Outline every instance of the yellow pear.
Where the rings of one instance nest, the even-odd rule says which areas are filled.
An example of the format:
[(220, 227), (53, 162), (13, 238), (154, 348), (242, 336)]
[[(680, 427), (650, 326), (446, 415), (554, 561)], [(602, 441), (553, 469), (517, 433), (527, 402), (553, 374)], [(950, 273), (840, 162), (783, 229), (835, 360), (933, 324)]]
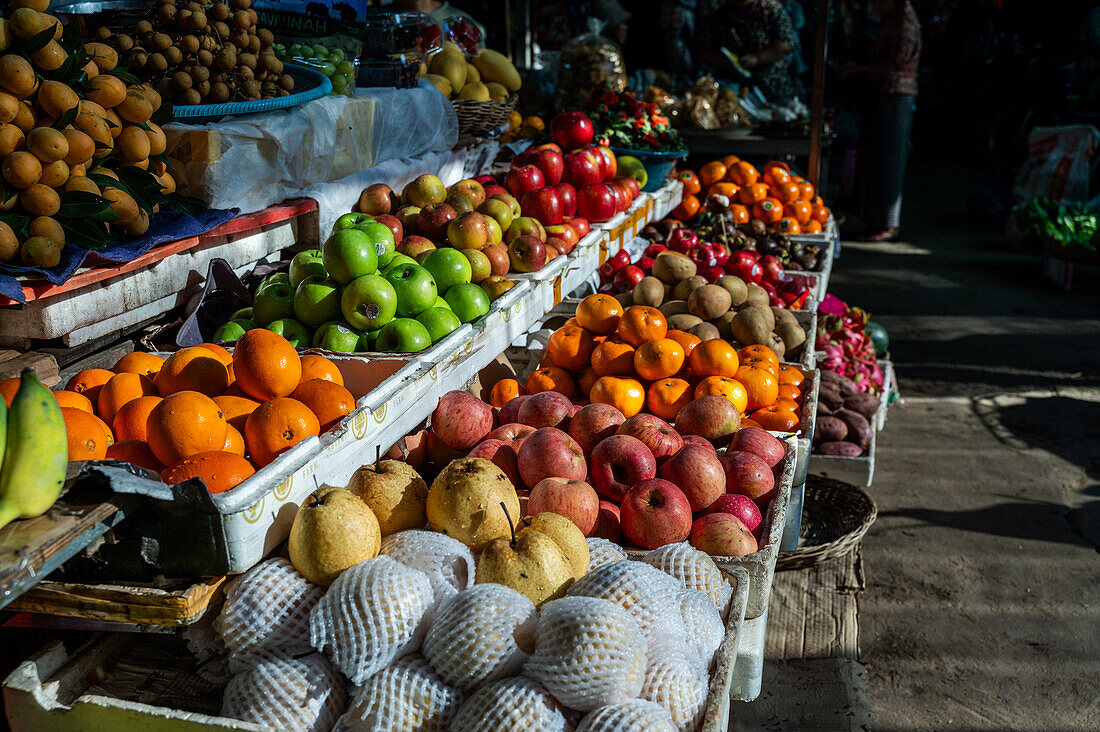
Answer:
[(590, 559), (589, 548), (585, 536), (572, 520), (552, 512), (542, 512), (531, 518), (527, 526), (523, 527), (516, 533), (519, 538), (532, 531), (536, 531), (549, 537), (557, 544), (568, 561), (574, 578), (581, 578), (588, 570)]
[(508, 99), (509, 93), (507, 89), (502, 85), (496, 82), (488, 82), (486, 85), (491, 100), (496, 101), (504, 101)]
[(490, 97), (488, 89), (486, 85), (479, 81), (466, 83), (458, 95), (459, 99), (467, 99), (479, 101), (489, 101)]
[(537, 607), (547, 601), (562, 597), (575, 579), (568, 559), (554, 540), (538, 531), (529, 530), (511, 539), (499, 538), (489, 543), (478, 559), (475, 575), (475, 583), (498, 583), (509, 587), (526, 596)]
[(429, 65), (429, 72), (442, 76), (449, 81), (454, 92), (460, 92), (466, 81), (466, 59), (459, 53), (445, 50), (432, 56)]
[(440, 93), (446, 97), (450, 98), (453, 93), (453, 90), (450, 81), (446, 78), (437, 74), (431, 73), (427, 73), (422, 77), (427, 81), (433, 85)]
[(464, 543), (476, 553), (496, 538), (507, 537), (512, 533), (510, 517), (520, 517), (520, 506), (516, 490), (501, 470), (489, 460), (475, 457), (454, 460), (442, 471), (429, 488), (426, 506), (427, 517), (432, 528)]
[(377, 519), (363, 501), (343, 488), (324, 486), (307, 497), (295, 514), (288, 543), (288, 549), (291, 562), (300, 574), (315, 584), (328, 586), (345, 570), (379, 554), (381, 542), (381, 533)]
[(383, 460), (377, 465), (365, 465), (354, 473), (347, 487), (350, 492), (360, 498), (376, 516), (383, 536), (407, 529), (423, 529), (427, 521), (425, 505), (429, 488), (422, 477), (407, 463), (395, 460)]

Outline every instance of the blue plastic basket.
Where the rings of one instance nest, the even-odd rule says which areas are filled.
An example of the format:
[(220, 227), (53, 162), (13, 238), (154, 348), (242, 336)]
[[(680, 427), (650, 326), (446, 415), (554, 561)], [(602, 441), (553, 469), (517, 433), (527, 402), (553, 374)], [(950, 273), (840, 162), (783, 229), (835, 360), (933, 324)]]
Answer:
[(688, 155), (688, 150), (676, 151), (655, 151), (637, 150), (614, 147), (610, 147), (616, 156), (627, 155), (638, 158), (646, 169), (648, 180), (642, 191), (650, 192), (658, 190), (671, 174), (678, 160), (682, 159)]
[(215, 104), (195, 105), (177, 105), (173, 107), (174, 119), (192, 123), (218, 120), (227, 116), (265, 112), (294, 107), (326, 96), (332, 92), (332, 84), (328, 77), (318, 71), (299, 65), (288, 63), (283, 66), (285, 70), (294, 80), (296, 90), (301, 86), (305, 88), (285, 96), (259, 100)]

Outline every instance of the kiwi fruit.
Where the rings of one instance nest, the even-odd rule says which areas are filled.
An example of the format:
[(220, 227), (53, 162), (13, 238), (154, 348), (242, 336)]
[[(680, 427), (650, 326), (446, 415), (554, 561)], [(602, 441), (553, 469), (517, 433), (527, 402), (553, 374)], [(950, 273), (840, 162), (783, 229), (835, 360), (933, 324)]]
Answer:
[(707, 340), (712, 340), (720, 337), (718, 330), (713, 324), (706, 322), (702, 322), (687, 331), (704, 341)]
[(36, 183), (20, 191), (19, 203), (26, 212), (33, 216), (52, 216), (60, 210), (60, 201), (59, 194), (52, 188), (42, 183)]
[(754, 307), (747, 307), (737, 312), (730, 322), (730, 328), (733, 338), (744, 345), (769, 345), (772, 327), (768, 321), (771, 316), (770, 311)]
[(60, 261), (62, 245), (40, 236), (35, 236), (27, 239), (22, 245), (20, 252), (21, 261), (26, 267), (51, 268), (57, 266)]
[(725, 275), (716, 279), (715, 284), (722, 287), (728, 291), (731, 296), (731, 306), (738, 307), (746, 301), (748, 296), (748, 288), (744, 281), (733, 275)]
[(781, 361), (785, 359), (786, 353), (786, 347), (784, 342), (780, 336), (773, 331), (770, 335), (770, 340), (768, 345)]
[(707, 280), (701, 276), (697, 275), (693, 275), (678, 282), (673, 288), (672, 295), (673, 299), (688, 300), (691, 294), (697, 289), (707, 284)]
[(25, 189), (38, 183), (41, 177), (42, 167), (39, 159), (27, 151), (16, 151), (5, 157), (0, 167), (0, 171), (6, 181), (16, 188)]
[(654, 307), (658, 307), (662, 304), (664, 296), (664, 287), (660, 280), (652, 276), (646, 276), (633, 288), (633, 301), (635, 305), (641, 305)]
[(769, 330), (774, 330), (776, 323), (775, 316), (770, 307), (761, 307), (746, 303), (736, 310), (738, 311), (753, 308), (759, 310), (766, 323)]
[(20, 247), (18, 239), (15, 233), (7, 223), (0, 222), (0, 262), (6, 263), (15, 260), (19, 253)]
[(688, 309), (687, 302), (683, 300), (678, 300), (672, 299), (664, 302), (659, 308), (666, 318), (682, 314), (688, 314)]
[(697, 265), (686, 256), (677, 252), (665, 251), (659, 253), (655, 259), (652, 272), (657, 278), (666, 283), (675, 285), (681, 281), (695, 275), (697, 271)]
[(690, 294), (688, 300), (689, 311), (703, 320), (711, 320), (730, 310), (731, 298), (729, 293), (725, 288), (712, 284), (706, 284), (694, 289)]
[(781, 340), (785, 348), (785, 352), (792, 355), (796, 355), (800, 353), (807, 339), (806, 334), (802, 327), (795, 322), (783, 321), (778, 324), (775, 328), (775, 333)]
[(694, 328), (703, 322), (700, 318), (689, 313), (685, 313), (668, 316), (668, 326), (670, 330), (688, 331), (689, 332)]
[(39, 182), (51, 188), (56, 189), (64, 185), (70, 175), (70, 167), (62, 160), (58, 160), (44, 166)]
[(771, 301), (769, 296), (766, 290), (756, 284), (747, 284), (747, 294), (744, 305), (746, 304), (766, 309), (770, 309)]
[(731, 321), (736, 315), (738, 311), (730, 310), (711, 320), (711, 321), (718, 329), (721, 337), (727, 340), (732, 340)]
[(775, 328), (777, 329), (779, 324), (786, 322), (792, 323), (798, 325), (797, 319), (793, 313), (786, 309), (775, 306), (769, 308), (772, 312), (776, 324)]

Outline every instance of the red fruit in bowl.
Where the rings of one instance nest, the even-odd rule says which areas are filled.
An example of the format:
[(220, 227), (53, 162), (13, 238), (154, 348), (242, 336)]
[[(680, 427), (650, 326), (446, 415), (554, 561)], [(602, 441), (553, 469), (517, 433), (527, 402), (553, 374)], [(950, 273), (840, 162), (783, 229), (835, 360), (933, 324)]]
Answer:
[(622, 212), (628, 209), (630, 204), (627, 193), (623, 186), (611, 182), (606, 184), (611, 191), (615, 201), (615, 212)]
[(597, 184), (602, 181), (602, 176), (599, 158), (584, 150), (567, 153), (564, 158), (564, 168), (563, 181), (571, 185), (579, 191), (585, 187)]
[(520, 423), (502, 423), (501, 426), (495, 429), (488, 434), (487, 439), (494, 439), (499, 440), (510, 446), (517, 451), (525, 438), (534, 433), (536, 428)]
[(651, 244), (643, 251), (643, 256), (655, 259), (660, 252), (669, 250), (667, 246), (663, 244)]
[(613, 283), (619, 290), (624, 292), (633, 289), (645, 276), (645, 271), (639, 267), (634, 265), (628, 265), (617, 270), (613, 278)]
[(725, 265), (729, 258), (729, 251), (726, 246), (718, 243), (711, 243), (712, 250), (715, 260), (715, 264), (721, 267)]
[(564, 150), (572, 150), (588, 146), (592, 141), (594, 134), (594, 129), (591, 121), (585, 113), (578, 111), (571, 111), (558, 114), (551, 120), (550, 131), (552, 139)]
[(713, 556), (743, 556), (755, 553), (758, 549), (757, 543), (751, 532), (740, 519), (728, 513), (718, 512), (705, 514), (694, 521), (690, 533), (689, 543), (695, 548)]
[(564, 395), (554, 391), (545, 391), (530, 396), (519, 409), (518, 416), (518, 422), (538, 429), (544, 427), (555, 427), (561, 429), (568, 429), (569, 421), (573, 412), (573, 406), (570, 400)]
[(621, 501), (629, 489), (640, 481), (656, 476), (656, 460), (647, 446), (635, 437), (615, 434), (601, 441), (591, 453), (589, 481), (601, 496), (611, 501)]
[(511, 170), (505, 178), (505, 186), (512, 195), (519, 198), (525, 193), (545, 187), (545, 181), (541, 170), (533, 165), (525, 165)]
[(602, 145), (598, 145), (589, 149), (602, 156), (603, 160), (602, 168), (604, 172), (604, 178), (607, 179), (616, 177), (618, 172), (617, 165), (617, 159), (614, 153), (609, 147)]
[(512, 269), (517, 272), (524, 273), (537, 272), (545, 266), (547, 259), (547, 254), (544, 242), (533, 236), (524, 235), (516, 238), (508, 245), (508, 252)]
[(616, 178), (621, 181), (626, 186), (630, 193), (631, 201), (636, 200), (640, 194), (640, 188), (637, 179), (629, 177)]
[(653, 415), (645, 413), (639, 413), (624, 421), (617, 430), (617, 434), (629, 435), (638, 439), (646, 445), (659, 464), (676, 453), (683, 447), (682, 438), (667, 422)]
[[(754, 260), (746, 263), (742, 258), (734, 259), (732, 256), (727, 262), (724, 268), (727, 273), (737, 276), (747, 283), (753, 283), (758, 284), (763, 281), (763, 270), (759, 263)], [(745, 254), (743, 251), (736, 254)]]
[(586, 461), (579, 446), (567, 433), (552, 427), (543, 427), (525, 439), (518, 452), (518, 467), (521, 478), (527, 485), (534, 486), (546, 478), (555, 477), (583, 481), (587, 473)]
[(590, 456), (595, 447), (605, 439), (616, 433), (617, 429), (625, 420), (623, 414), (614, 406), (601, 403), (593, 403), (580, 408), (573, 416), (569, 425), (569, 434), (580, 444), (585, 455)]
[(563, 214), (564, 217), (571, 217), (575, 215), (577, 206), (577, 198), (576, 189), (568, 183), (562, 182), (555, 185), (561, 199)]
[(519, 415), (519, 411), (524, 402), (531, 397), (529, 395), (520, 395), (509, 400), (500, 410), (498, 416), (498, 420), (501, 425), (515, 424), (520, 423)]
[(762, 268), (764, 281), (774, 284), (778, 284), (781, 278), (784, 273), (784, 269), (781, 261), (773, 255), (766, 255), (759, 258), (759, 263)]
[(589, 234), (591, 230), (588, 220), (582, 217), (576, 216), (571, 216), (568, 221), (576, 230), (579, 237), (583, 238)]
[(508, 194), (510, 195), (508, 190), (502, 186), (494, 182), (493, 183), (490, 177), (490, 183), (484, 184), (484, 188), (486, 200), (500, 194)]
[(597, 269), (600, 276), (601, 282), (608, 286), (608, 292), (612, 292), (611, 285), (616, 270), (610, 262), (606, 262)]
[(700, 242), (688, 249), (688, 251), (684, 253), (696, 264), (697, 268), (709, 266), (715, 263), (713, 257), (710, 246), (705, 243)]
[(475, 177), (474, 180), (484, 186), (497, 183), (496, 182), (492, 175), (486, 174)]
[(688, 498), (693, 511), (706, 510), (725, 494), (726, 480), (724, 469), (713, 447), (709, 445), (687, 444), (661, 465), (658, 472), (660, 477), (679, 486)]

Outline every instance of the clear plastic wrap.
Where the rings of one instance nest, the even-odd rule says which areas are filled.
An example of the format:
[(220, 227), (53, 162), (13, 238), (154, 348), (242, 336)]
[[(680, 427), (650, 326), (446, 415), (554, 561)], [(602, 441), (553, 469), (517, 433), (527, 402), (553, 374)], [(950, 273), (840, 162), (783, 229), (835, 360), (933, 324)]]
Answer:
[(355, 690), (348, 708), (333, 729), (337, 732), (377, 732), (384, 730), (407, 732), (445, 732), (459, 706), (460, 692), (440, 679), (421, 655), (413, 654), (399, 659), (389, 666), (370, 677), (362, 686)]
[(483, 684), (461, 707), (450, 724), (450, 732), (564, 732), (571, 729), (558, 702), (536, 681), (523, 677), (513, 677)]
[(264, 660), (230, 680), (223, 695), (222, 716), (254, 723), (272, 729), (322, 732), (331, 729), (346, 704), (345, 681), (326, 658), (320, 654), (314, 653), (302, 658), (294, 659)]
[(426, 574), (431, 583), (437, 604), (472, 586), (475, 573), (475, 561), (469, 547), (455, 539), (438, 532), (419, 530), (406, 530), (384, 537), (379, 555), (388, 556), (403, 564)]
[(632, 700), (623, 703), (601, 707), (591, 712), (583, 718), (577, 727), (575, 732), (676, 732), (677, 728), (673, 723), (670, 713), (665, 707), (647, 700)]

